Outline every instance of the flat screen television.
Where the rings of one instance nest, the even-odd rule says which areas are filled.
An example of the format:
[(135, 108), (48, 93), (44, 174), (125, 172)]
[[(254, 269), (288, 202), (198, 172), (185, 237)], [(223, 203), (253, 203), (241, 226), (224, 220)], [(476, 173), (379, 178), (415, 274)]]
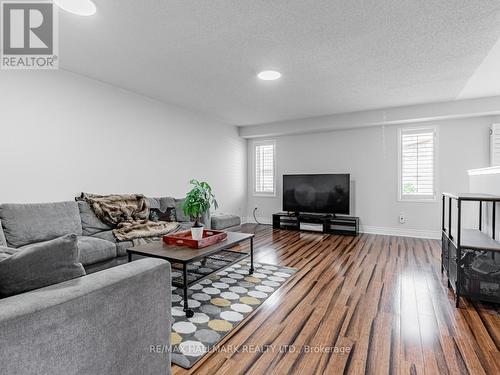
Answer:
[(302, 174), (300, 175), (283, 175), (283, 210), (290, 212), (318, 213), (339, 214), (344, 214), (348, 215), (350, 212), (350, 174)]

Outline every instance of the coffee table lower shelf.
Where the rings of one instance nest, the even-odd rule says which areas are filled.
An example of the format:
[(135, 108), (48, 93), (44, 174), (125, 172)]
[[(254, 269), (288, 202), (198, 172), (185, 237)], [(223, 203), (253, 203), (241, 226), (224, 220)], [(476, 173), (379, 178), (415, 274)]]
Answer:
[[(188, 304), (188, 288), (198, 282), (213, 275), (223, 269), (249, 256), (251, 257), (251, 262), (249, 270), (249, 275), (253, 274), (253, 241), (251, 241), (251, 250), (250, 254), (246, 253), (227, 250), (221, 250), (213, 254), (204, 257), (199, 261), (202, 267), (198, 267), (197, 262), (183, 263), (179, 263), (173, 262), (172, 268), (182, 271), (182, 276), (173, 279), (172, 285), (183, 288), (184, 304), (184, 310), (188, 318), (192, 317), (194, 313), (190, 308)], [(231, 260), (226, 262), (218, 268), (212, 270), (208, 273), (204, 274), (200, 274), (199, 271), (203, 269), (203, 264), (207, 265), (207, 263), (212, 264), (219, 261), (223, 264), (224, 255), (227, 259), (228, 254), (231, 254)], [(190, 267), (192, 271), (188, 271)], [(199, 272), (194, 272), (195, 269)]]
[[(168, 245), (160, 241), (155, 241), (142, 245), (134, 246), (127, 249), (129, 263), (134, 255), (152, 257), (166, 260), (171, 263), (173, 271), (180, 271), (182, 274), (173, 278), (172, 284), (183, 289), (183, 300), (184, 310), (188, 318), (192, 317), (195, 313), (189, 308), (188, 299), (188, 288), (192, 285), (201, 281), (213, 275), (222, 269), (234, 264), (250, 255), (250, 266), (248, 271), (249, 275), (253, 274), (254, 270), (253, 264), (254, 246), (253, 247), (254, 234), (234, 232), (227, 232), (227, 239), (219, 243), (200, 249), (188, 249), (174, 245)], [(227, 249), (246, 241), (250, 241), (250, 252), (244, 252), (229, 250)]]
[[(209, 277), (251, 255), (250, 254), (241, 252), (226, 250), (221, 250), (221, 251), (206, 257), (196, 262), (187, 264), (187, 282), (186, 284), (188, 288), (193, 285)], [(172, 278), (172, 285), (178, 287), (182, 288), (185, 286), (184, 281), (184, 276), (182, 273), (180, 276)], [(175, 262), (171, 264), (173, 271), (178, 271), (183, 272), (183, 264)]]

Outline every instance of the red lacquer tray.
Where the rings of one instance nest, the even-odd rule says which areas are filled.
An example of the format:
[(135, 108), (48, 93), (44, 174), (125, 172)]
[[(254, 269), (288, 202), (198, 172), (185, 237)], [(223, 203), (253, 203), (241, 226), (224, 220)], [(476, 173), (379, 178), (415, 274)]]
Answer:
[(197, 249), (202, 248), (213, 245), (219, 242), (224, 241), (227, 237), (227, 233), (223, 231), (209, 230), (204, 229), (203, 232), (203, 238), (200, 240), (196, 240), (192, 239), (191, 233), (190, 229), (189, 231), (178, 232), (171, 235), (167, 235), (163, 237), (163, 242), (169, 245), (185, 246)]

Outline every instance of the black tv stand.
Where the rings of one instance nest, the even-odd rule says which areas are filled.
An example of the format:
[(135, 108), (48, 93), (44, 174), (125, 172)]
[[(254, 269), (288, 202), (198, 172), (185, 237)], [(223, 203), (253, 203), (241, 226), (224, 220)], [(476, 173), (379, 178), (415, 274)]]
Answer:
[(273, 228), (278, 229), (313, 231), (328, 234), (358, 235), (359, 231), (359, 218), (357, 217), (329, 214), (305, 213), (297, 213), (281, 212), (279, 213), (273, 214)]

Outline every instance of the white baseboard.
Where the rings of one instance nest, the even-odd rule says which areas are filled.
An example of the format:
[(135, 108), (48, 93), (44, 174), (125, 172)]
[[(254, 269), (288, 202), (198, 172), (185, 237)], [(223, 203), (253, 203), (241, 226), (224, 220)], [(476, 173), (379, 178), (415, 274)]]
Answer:
[(441, 239), (441, 231), (430, 230), (408, 229), (389, 227), (367, 226), (361, 226), (359, 231), (363, 233), (396, 236), (403, 237), (423, 238), (428, 239)]
[[(395, 236), (402, 237), (422, 238), (429, 239), (441, 239), (441, 231), (413, 229), (388, 227), (370, 226), (366, 226), (360, 225), (360, 233), (374, 234)], [(270, 218), (258, 217), (257, 219), (261, 224), (272, 225), (272, 219)], [(255, 223), (254, 217), (247, 217), (245, 221), (247, 223)]]
[[(257, 217), (258, 222), (261, 224), (271, 225), (272, 223), (272, 219), (270, 218)], [(256, 223), (255, 219), (252, 217), (247, 217), (246, 219), (246, 223)]]

